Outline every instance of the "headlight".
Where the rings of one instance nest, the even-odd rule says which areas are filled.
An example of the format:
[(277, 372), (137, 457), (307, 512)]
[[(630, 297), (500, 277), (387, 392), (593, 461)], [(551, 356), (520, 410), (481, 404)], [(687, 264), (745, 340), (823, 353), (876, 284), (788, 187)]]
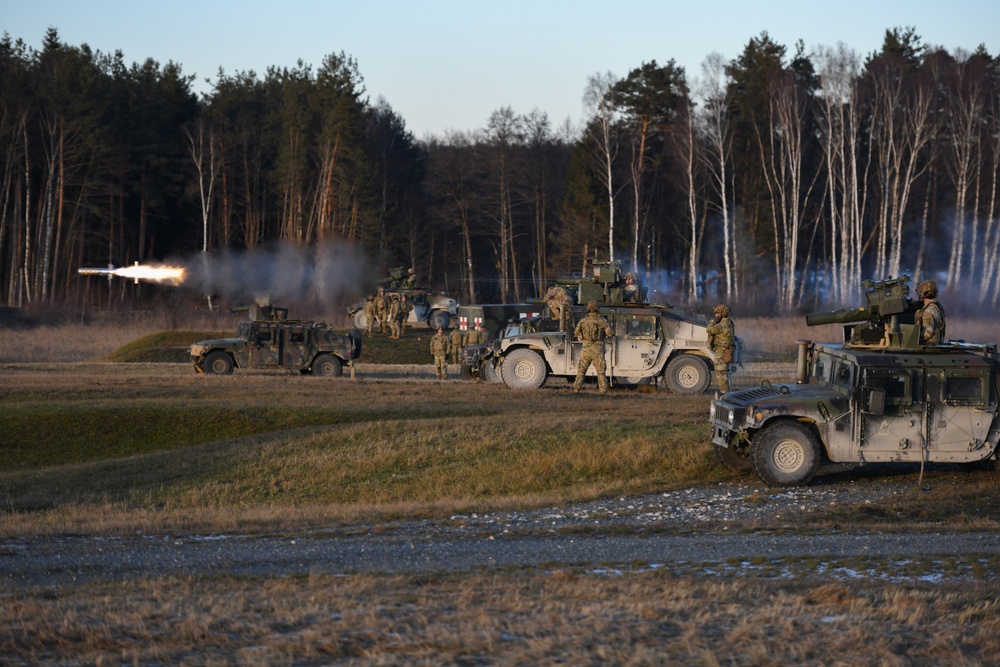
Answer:
[(710, 421), (714, 421), (716, 416), (717, 410), (717, 405), (714, 401), (711, 403), (710, 410)]
[(734, 426), (735, 420), (735, 411), (731, 408), (728, 409), (727, 421), (730, 427)]

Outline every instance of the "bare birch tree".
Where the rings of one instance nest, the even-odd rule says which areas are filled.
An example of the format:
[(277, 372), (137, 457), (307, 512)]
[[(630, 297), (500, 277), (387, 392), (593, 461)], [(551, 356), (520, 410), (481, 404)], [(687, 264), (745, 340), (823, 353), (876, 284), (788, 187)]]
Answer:
[(613, 91), (618, 79), (614, 74), (608, 72), (604, 74), (598, 73), (590, 77), (584, 94), (584, 105), (591, 119), (587, 131), (597, 152), (598, 174), (608, 196), (608, 253), (609, 261), (614, 261), (614, 230), (615, 226), (614, 209), (615, 192), (613, 174), (613, 165), (618, 153), (619, 139), (614, 127), (617, 114)]

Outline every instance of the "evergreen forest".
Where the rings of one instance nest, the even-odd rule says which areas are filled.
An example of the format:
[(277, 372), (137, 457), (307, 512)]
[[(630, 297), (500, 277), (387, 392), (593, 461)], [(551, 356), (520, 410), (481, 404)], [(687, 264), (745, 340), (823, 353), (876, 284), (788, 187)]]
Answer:
[(880, 51), (861, 55), (845, 45), (812, 48), (778, 44), (765, 32), (749, 40), (732, 61), (707, 53), (701, 72), (687, 72), (673, 60), (640, 62), (623, 76), (597, 72), (580, 86), (587, 115), (580, 127), (555, 126), (544, 111), (497, 108), (477, 130), (417, 140), (387, 101), (369, 99), (358, 63), (347, 53), (331, 53), (319, 64), (274, 65), (265, 72), (222, 73), (200, 96), (178, 62), (125, 62), (122, 55), (64, 43), (52, 27), (37, 50), (5, 33), (0, 44), (0, 305), (138, 308), (161, 298), (163, 286), (82, 277), (77, 268), (177, 262), (195, 264), (287, 248), (339, 247), (335, 262), (363, 261), (341, 298), (357, 298), (391, 267), (413, 267), (422, 284), (452, 293), (461, 303), (516, 302), (541, 295), (558, 276), (586, 274), (592, 261), (616, 260), (669, 299), (691, 304), (734, 302), (740, 314), (798, 311), (821, 303), (855, 303), (862, 279), (907, 275), (938, 280), (944, 294), (973, 308), (995, 307), (1000, 296), (1000, 60), (980, 47), (952, 52), (925, 44), (914, 27), (886, 29)]

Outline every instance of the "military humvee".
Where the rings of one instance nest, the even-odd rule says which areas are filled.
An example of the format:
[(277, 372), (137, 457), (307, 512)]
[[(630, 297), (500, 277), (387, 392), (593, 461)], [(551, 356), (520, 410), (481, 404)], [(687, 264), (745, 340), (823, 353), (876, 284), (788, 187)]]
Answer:
[(235, 337), (200, 341), (191, 346), (191, 359), (196, 372), (223, 375), (232, 373), (234, 368), (280, 368), (327, 377), (341, 376), (344, 364), (349, 365), (361, 355), (361, 332), (353, 331), (347, 336), (335, 332), (322, 323), (287, 319), (288, 309), (269, 306), (251, 306), (250, 320), (239, 323)]
[[(413, 281), (404, 276), (402, 269), (397, 267), (390, 270), (389, 277), (379, 282), (378, 289), (383, 289), (389, 297), (405, 295), (413, 307), (407, 318), (407, 325), (412, 326), (422, 322), (432, 329), (442, 328), (447, 329), (451, 326), (451, 317), (457, 315), (458, 302), (446, 294), (434, 292), (426, 288), (410, 285)], [(367, 327), (367, 317), (364, 312), (364, 300), (351, 305), (348, 309), (348, 315), (355, 327), (363, 332)]]
[[(669, 304), (654, 305), (643, 301), (627, 303), (619, 262), (593, 262), (593, 278), (569, 278), (556, 281), (566, 288), (572, 302), (564, 319), (553, 318), (551, 311), (542, 317), (526, 318), (508, 325), (493, 342), (478, 349), (467, 349), (465, 363), (473, 367), (472, 373), (486, 379), (496, 376), (511, 388), (539, 388), (551, 375), (574, 379), (584, 343), (573, 338), (576, 325), (587, 314), (587, 302), (597, 301), (601, 315), (607, 319), (613, 330), (613, 336), (605, 341), (606, 372), (611, 385), (628, 386), (664, 383), (673, 393), (690, 394), (705, 392), (713, 377), (714, 357), (709, 345), (705, 321), (674, 312)], [(735, 342), (733, 367), (740, 362), (742, 343), (738, 338)], [(594, 377), (596, 372), (591, 366), (587, 376)]]
[(844, 344), (799, 342), (796, 381), (776, 386), (765, 382), (759, 387), (726, 393), (711, 403), (712, 443), (721, 462), (732, 471), (754, 471), (762, 481), (771, 486), (806, 485), (822, 461), (858, 463), (877, 462), (956, 462), (973, 467), (995, 465), (1000, 429), (997, 388), (1000, 359), (995, 345), (978, 345), (947, 341), (939, 345), (920, 345), (920, 332), (913, 316), (920, 305), (909, 300), (908, 275), (896, 279), (863, 282), (868, 307), (807, 316), (809, 326), (844, 323)]

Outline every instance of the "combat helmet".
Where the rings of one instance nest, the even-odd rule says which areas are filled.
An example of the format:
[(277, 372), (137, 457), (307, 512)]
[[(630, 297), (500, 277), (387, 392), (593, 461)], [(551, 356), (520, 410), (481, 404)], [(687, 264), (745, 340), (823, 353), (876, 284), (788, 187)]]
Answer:
[(727, 305), (723, 304), (717, 304), (713, 310), (714, 313), (720, 317), (724, 318), (729, 316), (731, 311)]
[(598, 305), (596, 301), (593, 300), (588, 303), (588, 312), (597, 313), (599, 309)]
[(931, 280), (925, 280), (918, 284), (916, 291), (918, 295), (921, 299), (926, 298), (933, 299), (937, 297), (938, 291), (936, 283)]

